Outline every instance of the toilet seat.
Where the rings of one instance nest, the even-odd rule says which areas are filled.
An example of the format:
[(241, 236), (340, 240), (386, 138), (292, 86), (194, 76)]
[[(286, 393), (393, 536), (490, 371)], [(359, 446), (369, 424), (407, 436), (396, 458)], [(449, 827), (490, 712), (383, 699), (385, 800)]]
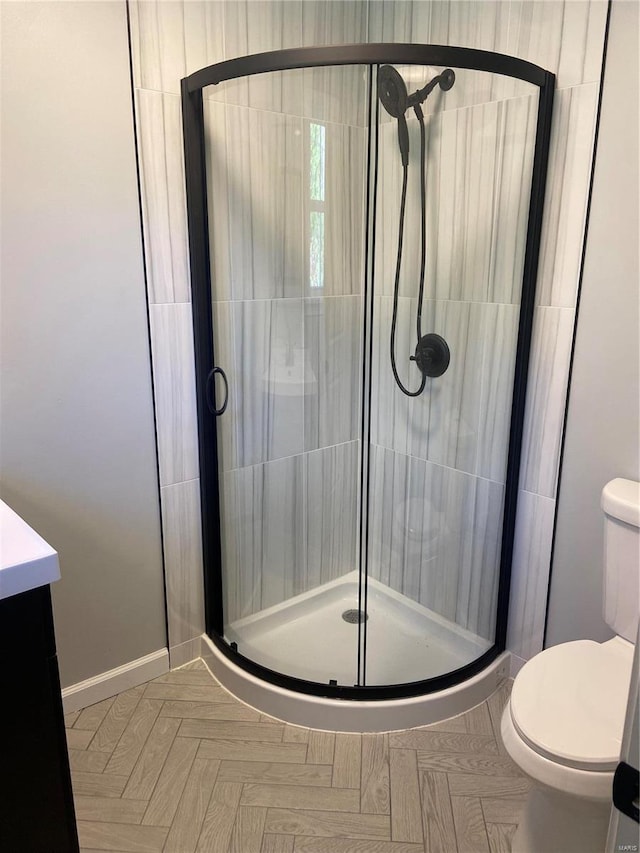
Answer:
[(517, 733), (530, 748), (547, 759), (569, 768), (585, 771), (606, 772), (613, 771), (618, 763), (633, 659), (633, 645), (618, 637), (602, 644), (587, 640), (566, 643), (546, 649), (527, 662), (515, 680), (509, 705), (512, 722)]

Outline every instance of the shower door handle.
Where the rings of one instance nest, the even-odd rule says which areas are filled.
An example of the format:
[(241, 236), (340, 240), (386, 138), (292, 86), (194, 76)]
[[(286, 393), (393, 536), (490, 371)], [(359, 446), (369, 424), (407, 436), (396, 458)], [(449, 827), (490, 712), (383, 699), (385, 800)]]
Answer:
[[(225, 411), (227, 407), (229, 394), (228, 383), (226, 375), (224, 371), (221, 367), (216, 366), (212, 368), (207, 377), (205, 390), (207, 406), (212, 414), (216, 416), (222, 415)], [(214, 402), (214, 381), (216, 373), (220, 375), (224, 382), (225, 391), (223, 404), (217, 409)]]

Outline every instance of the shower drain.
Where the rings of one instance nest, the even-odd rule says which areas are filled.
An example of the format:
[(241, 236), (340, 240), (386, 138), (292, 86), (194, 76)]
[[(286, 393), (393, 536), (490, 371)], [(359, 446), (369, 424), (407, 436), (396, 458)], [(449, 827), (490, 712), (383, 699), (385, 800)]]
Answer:
[(368, 615), (364, 614), (364, 612), (358, 609), (348, 609), (342, 613), (342, 617), (344, 621), (354, 624), (358, 624), (368, 619)]

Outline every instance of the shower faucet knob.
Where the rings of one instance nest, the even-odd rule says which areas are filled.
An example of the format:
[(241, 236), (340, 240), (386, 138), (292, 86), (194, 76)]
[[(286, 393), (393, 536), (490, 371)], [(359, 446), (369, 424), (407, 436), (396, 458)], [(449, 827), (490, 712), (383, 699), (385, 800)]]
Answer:
[(415, 355), (410, 357), (410, 360), (415, 361), (423, 375), (432, 378), (436, 378), (444, 374), (448, 367), (450, 362), (450, 351), (445, 339), (435, 333), (430, 333), (423, 336), (418, 342), (416, 348)]

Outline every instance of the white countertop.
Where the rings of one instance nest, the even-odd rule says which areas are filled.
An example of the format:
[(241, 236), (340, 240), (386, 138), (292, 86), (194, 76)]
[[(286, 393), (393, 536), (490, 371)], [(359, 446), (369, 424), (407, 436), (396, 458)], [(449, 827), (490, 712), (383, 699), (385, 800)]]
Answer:
[(60, 579), (60, 572), (57, 552), (5, 503), (0, 499), (0, 600), (49, 584)]

